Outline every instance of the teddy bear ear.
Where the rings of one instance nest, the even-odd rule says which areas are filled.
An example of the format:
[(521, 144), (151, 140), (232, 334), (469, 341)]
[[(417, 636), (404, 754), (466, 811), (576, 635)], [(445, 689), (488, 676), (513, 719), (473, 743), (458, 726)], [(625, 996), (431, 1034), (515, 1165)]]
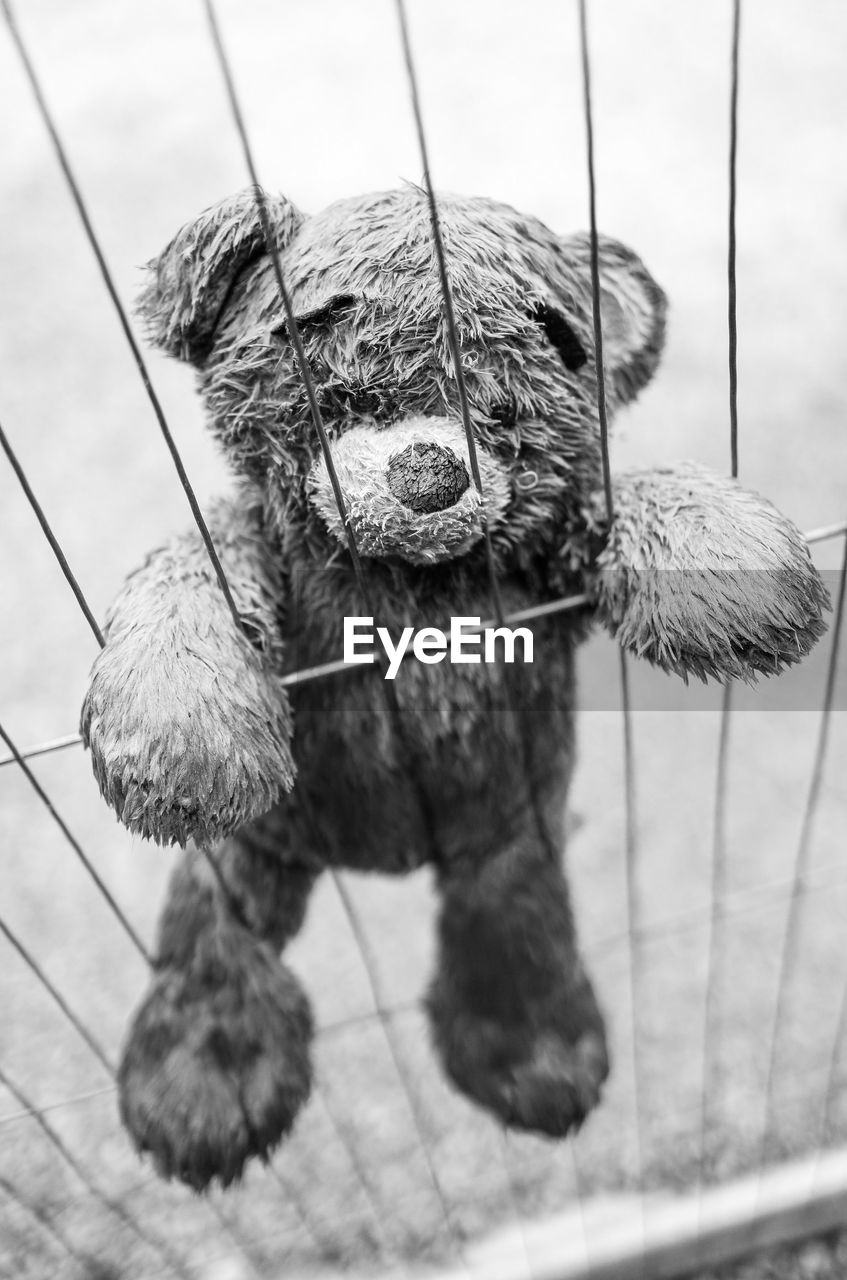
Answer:
[[(653, 376), (663, 347), (667, 304), (665, 295), (638, 257), (624, 245), (610, 237), (598, 236), (600, 296), (604, 365), (607, 387), (620, 405), (631, 401)], [(574, 277), (575, 290), (584, 307), (584, 320), (593, 345), (593, 315), (591, 269), (591, 242), (589, 233), (580, 233), (560, 241)]]
[[(181, 228), (159, 256), (146, 265), (151, 278), (138, 299), (137, 310), (144, 321), (151, 341), (170, 355), (192, 363), (200, 363), (211, 349), (215, 328), (235, 280), (244, 267), (267, 251), (255, 191), (251, 186), (209, 208)], [(277, 249), (286, 248), (305, 218), (285, 197), (264, 197)]]

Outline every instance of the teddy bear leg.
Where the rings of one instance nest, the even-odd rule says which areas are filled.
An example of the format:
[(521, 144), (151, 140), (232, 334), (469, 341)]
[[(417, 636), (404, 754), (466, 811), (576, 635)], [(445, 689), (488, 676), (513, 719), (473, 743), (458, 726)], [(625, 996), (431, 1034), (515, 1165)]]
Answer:
[(241, 830), (208, 854), (189, 845), (173, 873), (161, 921), (152, 984), (131, 1025), (119, 1068), (120, 1113), (139, 1150), (150, 1151), (160, 1172), (202, 1190), (217, 1176), (224, 1187), (239, 1177), (249, 1157), (265, 1158), (291, 1128), (311, 1089), (310, 1047), (313, 1026), (309, 1003), (295, 975), (279, 961), (278, 950), (300, 927), (316, 872), (267, 849), (268, 826), (260, 821)]
[(559, 1137), (580, 1125), (597, 1100), (609, 1069), (602, 1015), (578, 953), (568, 891), (562, 868), (527, 837), (490, 859), (471, 866), (459, 865), (442, 875), (438, 967), (427, 1000), (435, 1043), (448, 1075), (461, 1090), (509, 1126)]

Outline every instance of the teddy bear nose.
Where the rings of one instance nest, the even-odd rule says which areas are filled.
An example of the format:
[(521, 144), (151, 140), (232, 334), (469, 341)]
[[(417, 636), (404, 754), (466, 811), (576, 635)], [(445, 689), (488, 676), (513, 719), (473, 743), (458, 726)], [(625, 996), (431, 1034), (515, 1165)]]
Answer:
[(429, 513), (445, 509), (455, 504), (469, 486), (469, 478), (464, 462), (449, 448), (434, 442), (413, 442), (390, 458), (387, 471), (389, 489), (402, 504), (416, 512)]

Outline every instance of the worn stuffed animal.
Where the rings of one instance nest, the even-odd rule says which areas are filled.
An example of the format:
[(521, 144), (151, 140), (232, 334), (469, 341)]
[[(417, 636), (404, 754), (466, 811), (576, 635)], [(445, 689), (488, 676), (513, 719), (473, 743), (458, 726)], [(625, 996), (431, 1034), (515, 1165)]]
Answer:
[[(343, 619), (369, 613), (390, 632), (492, 614), (484, 535), (486, 523), (507, 612), (574, 592), (589, 592), (595, 617), (628, 649), (681, 676), (750, 677), (798, 660), (821, 633), (826, 596), (798, 531), (766, 501), (692, 463), (617, 476), (611, 527), (603, 503), (588, 236), (557, 237), (538, 221), (491, 200), (442, 196), (440, 210), (483, 492), (473, 485), (424, 194), (411, 187), (342, 201), (309, 218), (283, 198), (267, 200), (272, 227), (368, 583), (372, 609), (364, 608), (301, 380), (252, 190), (224, 201), (184, 227), (152, 266), (140, 307), (155, 345), (196, 367), (211, 426), (240, 480), (234, 496), (213, 509), (209, 526), (247, 632), (236, 629), (200, 538), (193, 530), (156, 551), (126, 583), (107, 620), (107, 644), (95, 662), (81, 722), (101, 791), (127, 827), (159, 842), (184, 845), (161, 920), (152, 986), (133, 1022), (120, 1067), (121, 1113), (137, 1145), (152, 1152), (160, 1169), (199, 1188), (237, 1178), (250, 1155), (265, 1156), (289, 1129), (309, 1094), (312, 1021), (306, 995), (277, 954), (302, 924), (311, 887), (325, 867), (403, 873), (433, 863), (440, 897), (438, 967), (426, 1000), (436, 1049), (452, 1082), (508, 1125), (562, 1137), (594, 1106), (608, 1069), (603, 1020), (579, 955), (561, 858), (564, 807), (573, 760), (574, 651), (589, 622), (585, 611), (535, 623), (533, 663), (405, 662), (394, 685), (400, 732), (375, 665), (291, 688), (280, 683), (286, 672), (341, 657)], [(654, 373), (663, 344), (665, 297), (640, 262), (623, 244), (601, 237), (598, 256), (609, 412), (633, 399)]]

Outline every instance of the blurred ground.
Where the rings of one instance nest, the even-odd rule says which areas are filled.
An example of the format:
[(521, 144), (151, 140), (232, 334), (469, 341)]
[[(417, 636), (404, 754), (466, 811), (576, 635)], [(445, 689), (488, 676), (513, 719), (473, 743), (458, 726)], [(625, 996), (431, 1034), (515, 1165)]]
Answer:
[[(621, 725), (603, 673), (614, 670), (612, 645), (591, 641), (573, 811), (581, 820), (569, 852), (583, 936), (612, 1029), (615, 1069), (604, 1104), (572, 1147), (501, 1135), (445, 1087), (433, 1066), (422, 1018), (414, 1009), (396, 1021), (426, 1117), (430, 1155), (448, 1194), (452, 1229), (467, 1236), (515, 1214), (539, 1216), (597, 1188), (649, 1185), (689, 1187), (696, 1178), (702, 1055), (705, 927), (718, 722), (717, 699), (680, 694), (673, 709), (636, 714), (641, 908), (650, 922), (693, 911), (696, 928), (666, 933), (639, 952), (639, 1127), (635, 1122), (624, 888)], [(846, 11), (836, 0), (748, 0), (744, 17), (741, 99), (739, 282), (741, 474), (806, 529), (847, 515), (845, 324), (847, 172), (839, 160), (847, 116)], [(145, 551), (190, 516), (6, 36), (0, 32), (0, 416), (98, 615)], [(600, 226), (636, 247), (672, 299), (668, 352), (656, 383), (617, 428), (614, 465), (687, 456), (727, 468), (725, 269), (729, 3), (597, 0), (591, 5)], [(132, 300), (143, 264), (188, 216), (246, 181), (199, 3), (20, 0), (20, 15), (124, 299)], [(585, 225), (587, 205), (575, 5), (510, 0), (410, 3), (436, 183), (505, 199), (565, 231)], [(382, 1248), (433, 1259), (451, 1252), (429, 1170), (378, 1023), (319, 1038), (320, 1092), (276, 1165), (278, 1176), (253, 1171), (241, 1191), (217, 1198), (269, 1275), (311, 1270), (318, 1251), (291, 1198), (338, 1264), (374, 1268)], [(388, 0), (220, 0), (263, 182), (314, 210), (336, 197), (420, 177), (393, 10)], [(106, 1075), (8, 946), (2, 951), (2, 1067), (22, 1083), (101, 1186), (211, 1276), (240, 1276), (239, 1250), (200, 1201), (158, 1182), (127, 1147)], [(0, 769), (2, 913), (113, 1055), (145, 980), (143, 968), (19, 770)], [(94, 643), (8, 469), (0, 466), (0, 720), (21, 745), (74, 731)], [(778, 1058), (778, 1125), (770, 1157), (815, 1146), (847, 965), (843, 944), (846, 724), (835, 714), (799, 947)], [(744, 896), (723, 937), (708, 1136), (710, 1178), (744, 1169), (756, 1156), (785, 898), (779, 892)], [(730, 891), (739, 893), (789, 877), (816, 735), (825, 650), (785, 711), (756, 694), (733, 719), (727, 819)], [(18, 1105), (0, 1089), (0, 1173), (119, 1276), (158, 1275), (155, 1257), (83, 1189)], [(87, 761), (78, 748), (36, 762), (36, 774), (146, 938), (172, 855), (131, 840), (99, 800)], [(413, 1001), (428, 974), (432, 903), (426, 875), (404, 882), (354, 881), (391, 1002)], [(308, 981), (322, 1026), (371, 1008), (363, 971), (330, 885), (322, 886), (291, 959)], [(202, 501), (226, 484), (184, 370), (151, 355), (150, 367)], [(0, 1191), (0, 1272), (18, 1278), (73, 1275), (66, 1258)], [(784, 1257), (740, 1276), (842, 1276), (837, 1254), (815, 1245), (823, 1270)], [(847, 1132), (847, 1099), (841, 1101), (828, 1140)], [(815, 552), (822, 567), (838, 562), (832, 543)]]

